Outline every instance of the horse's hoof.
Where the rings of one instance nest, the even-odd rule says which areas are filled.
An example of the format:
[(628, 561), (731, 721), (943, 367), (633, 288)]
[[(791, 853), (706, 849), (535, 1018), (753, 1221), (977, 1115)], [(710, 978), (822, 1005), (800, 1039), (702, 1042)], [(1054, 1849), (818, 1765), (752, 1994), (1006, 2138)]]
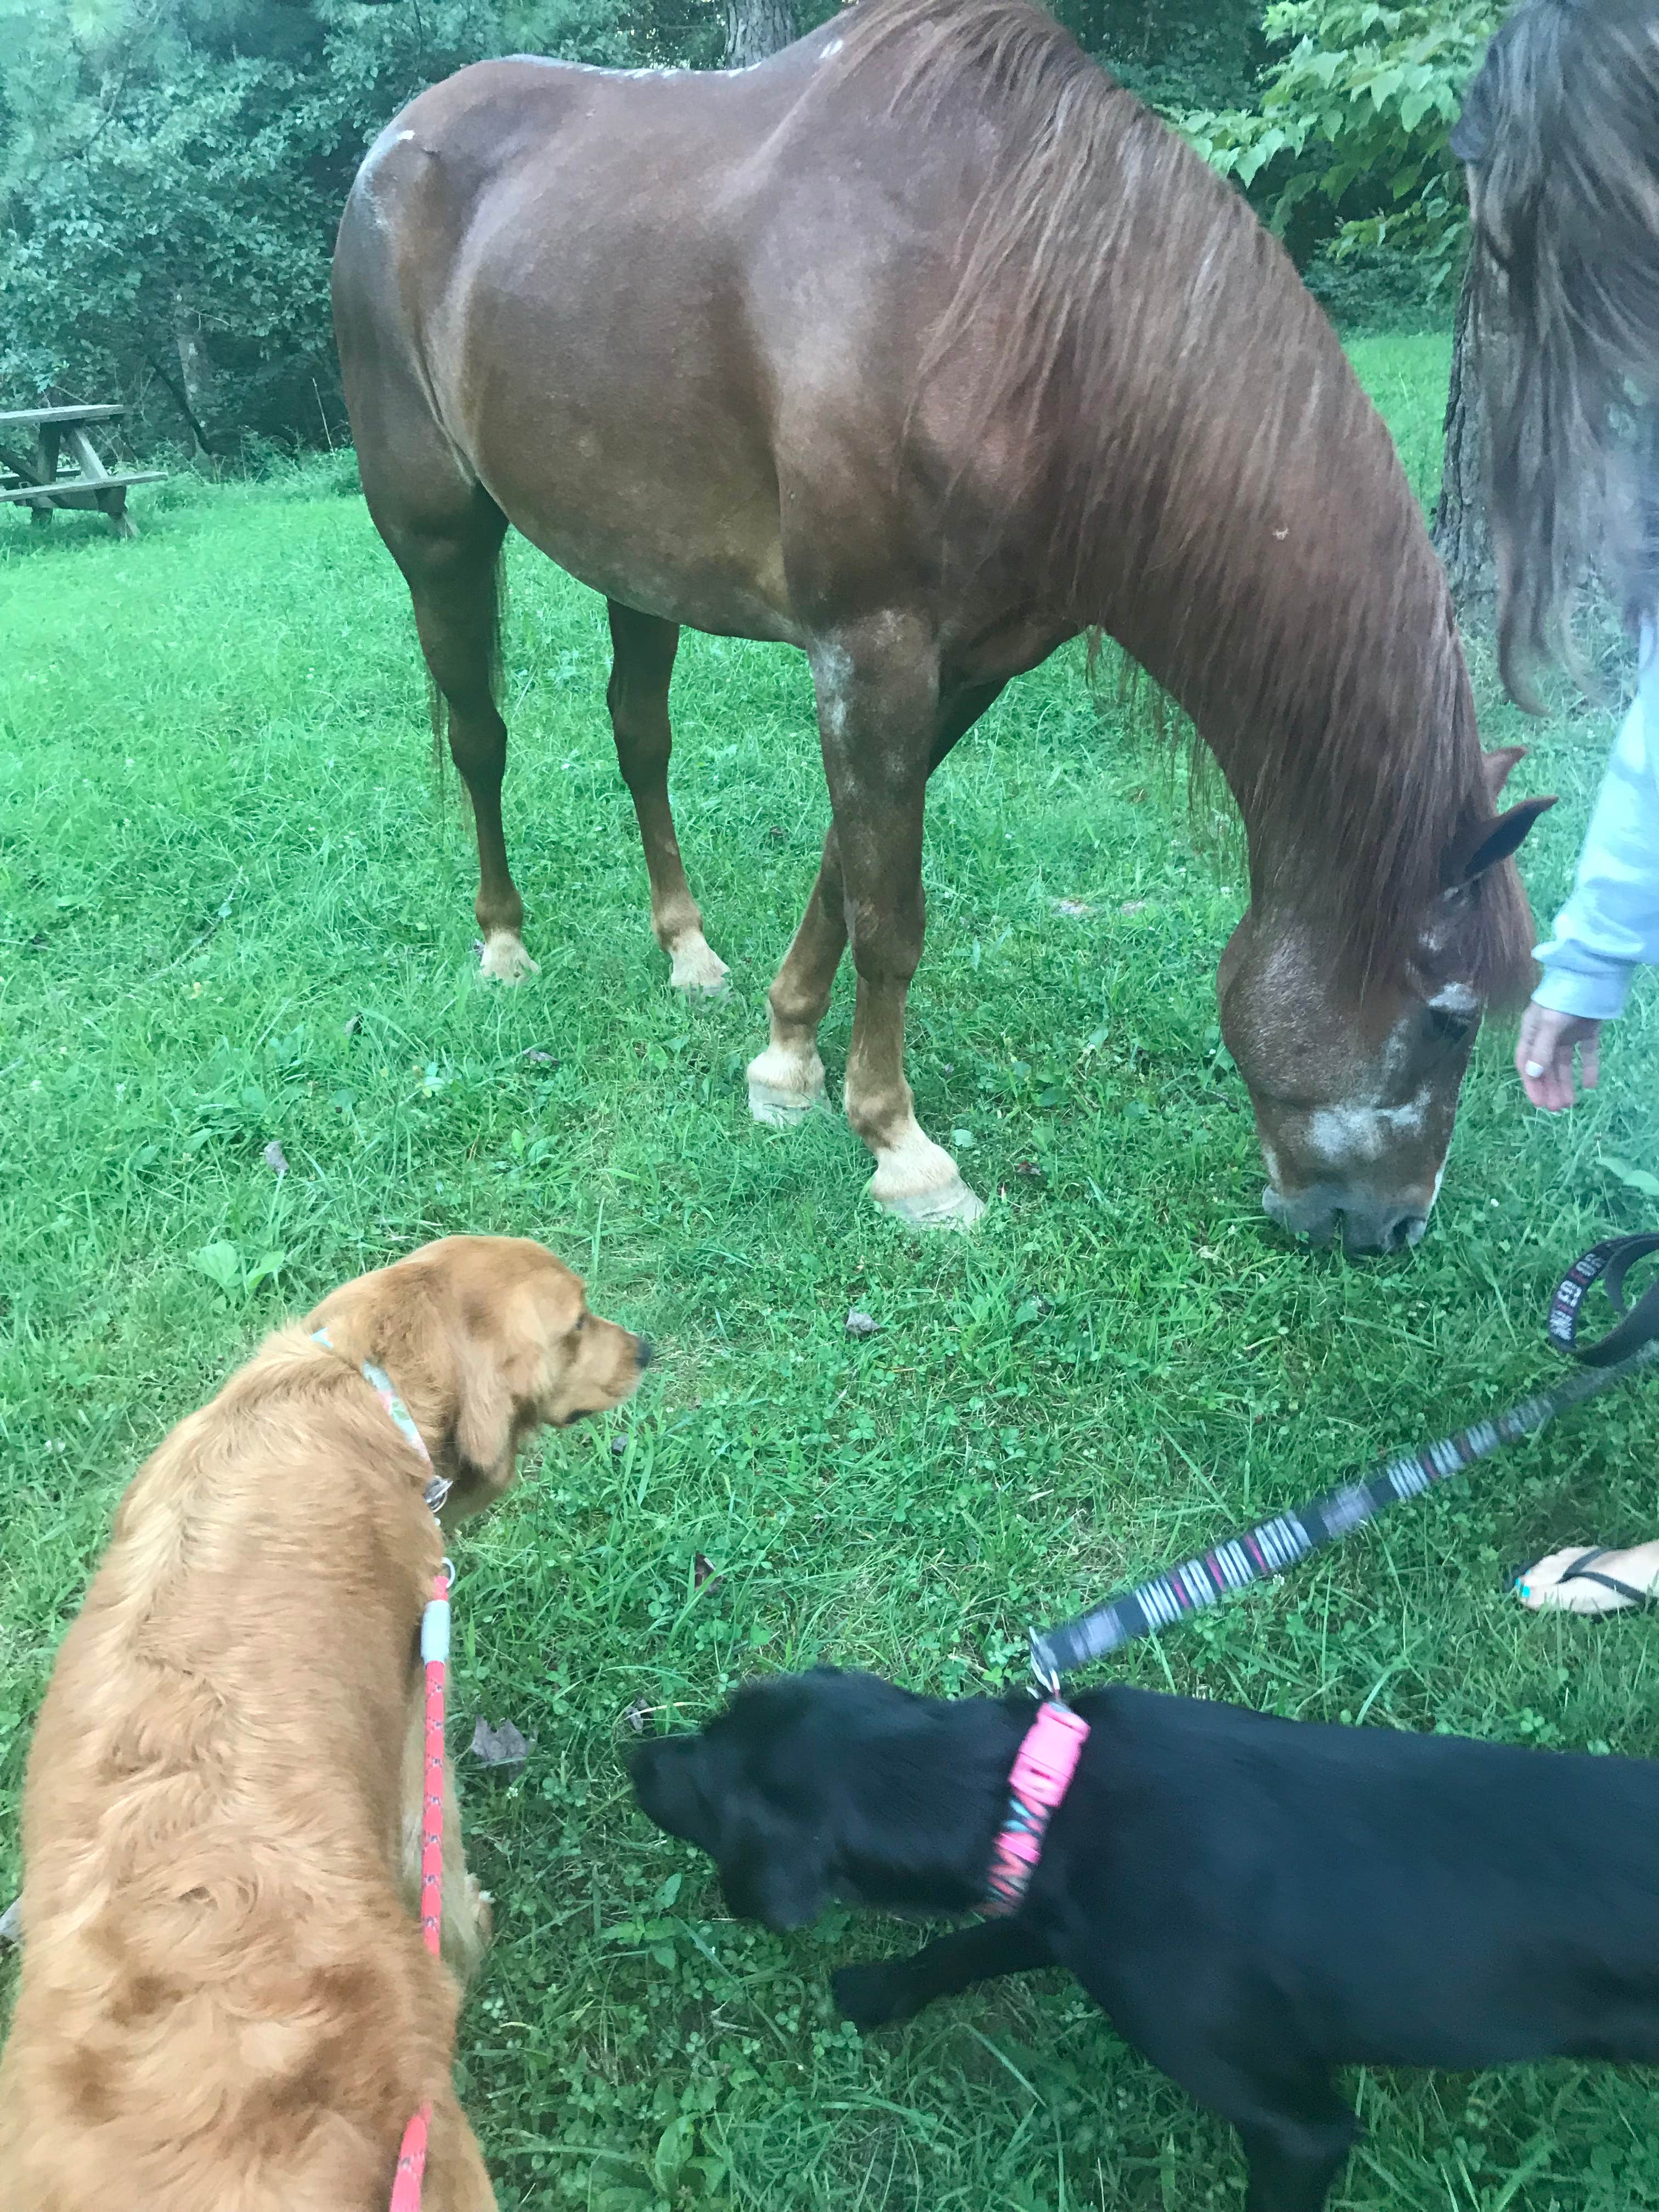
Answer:
[(985, 1205), (964, 1182), (951, 1155), (929, 1138), (911, 1116), (878, 1152), (878, 1167), (868, 1190), (883, 1210), (916, 1229), (968, 1229), (985, 1212)]
[(493, 932), (483, 945), (479, 973), (483, 979), (507, 984), (516, 984), (540, 972), (538, 965), (528, 953), (519, 936), (511, 931)]
[(969, 1187), (958, 1172), (945, 1184), (920, 1192), (877, 1198), (882, 1209), (913, 1228), (927, 1231), (944, 1230), (966, 1231), (973, 1226), (986, 1212), (986, 1204)]
[(823, 1101), (822, 1086), (816, 1096), (781, 1091), (750, 1079), (748, 1088), (751, 1116), (757, 1122), (777, 1127), (793, 1127), (801, 1123)]
[(672, 951), (671, 985), (687, 993), (712, 996), (723, 994), (728, 988), (728, 969), (698, 933), (683, 939)]
[(823, 1103), (825, 1086), (823, 1067), (815, 1050), (805, 1060), (777, 1046), (770, 1046), (750, 1064), (747, 1075), (750, 1114), (757, 1122), (781, 1128), (797, 1126)]

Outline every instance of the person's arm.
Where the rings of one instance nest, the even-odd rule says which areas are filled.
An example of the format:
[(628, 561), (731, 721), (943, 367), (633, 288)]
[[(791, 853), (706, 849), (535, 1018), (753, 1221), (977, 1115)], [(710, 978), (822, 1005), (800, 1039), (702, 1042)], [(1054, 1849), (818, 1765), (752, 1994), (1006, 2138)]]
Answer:
[(1544, 974), (1523, 1019), (1516, 1063), (1533, 1103), (1555, 1111), (1572, 1103), (1574, 1048), (1582, 1050), (1584, 1086), (1593, 1088), (1597, 1079), (1597, 1040), (1601, 1024), (1623, 1012), (1636, 965), (1659, 963), (1659, 661), (1651, 631), (1644, 631), (1641, 687), (1616, 741), (1587, 832), (1572, 894), (1557, 919), (1553, 934), (1535, 950)]

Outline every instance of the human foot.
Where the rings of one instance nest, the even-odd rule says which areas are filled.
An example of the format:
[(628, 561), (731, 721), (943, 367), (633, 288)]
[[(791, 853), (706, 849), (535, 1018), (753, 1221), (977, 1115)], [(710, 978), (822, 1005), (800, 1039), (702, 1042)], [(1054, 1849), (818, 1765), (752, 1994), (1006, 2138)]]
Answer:
[(1594, 1617), (1652, 1604), (1659, 1581), (1659, 1540), (1626, 1550), (1573, 1547), (1547, 1555), (1522, 1576), (1515, 1587), (1522, 1604), (1534, 1610), (1559, 1610)]

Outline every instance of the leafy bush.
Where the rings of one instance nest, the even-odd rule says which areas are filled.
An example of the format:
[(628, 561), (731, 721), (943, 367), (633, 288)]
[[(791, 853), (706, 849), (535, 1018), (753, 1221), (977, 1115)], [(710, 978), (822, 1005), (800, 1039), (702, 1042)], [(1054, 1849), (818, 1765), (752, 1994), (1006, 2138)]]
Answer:
[(1465, 220), (1463, 181), (1446, 143), (1466, 83), (1503, 11), (1494, 0), (1437, 0), (1437, 4), (1388, 7), (1371, 0), (1274, 0), (1263, 18), (1265, 36), (1281, 54), (1267, 73), (1255, 107), (1189, 112), (1179, 118), (1182, 129), (1214, 167), (1248, 190), (1275, 228), (1307, 251), (1332, 231), (1338, 258), (1385, 246), (1418, 257), (1440, 284), (1461, 254)]
[(1261, 0), (1046, 0), (1057, 17), (1088, 51), (1097, 55), (1123, 84), (1165, 114), (1224, 103), (1255, 81), (1267, 55), (1260, 21)]
[(420, 0), (420, 4), (363, 5), (354, 0), (0, 0), (0, 388), (15, 405), (40, 396), (128, 401), (138, 444), (171, 437), (218, 454), (239, 454), (245, 441), (326, 445), (343, 423), (328, 313), (328, 266), (338, 215), (362, 152), (390, 117), (422, 88), (484, 55), (536, 49), (602, 64), (717, 60), (724, 30), (718, 0)]

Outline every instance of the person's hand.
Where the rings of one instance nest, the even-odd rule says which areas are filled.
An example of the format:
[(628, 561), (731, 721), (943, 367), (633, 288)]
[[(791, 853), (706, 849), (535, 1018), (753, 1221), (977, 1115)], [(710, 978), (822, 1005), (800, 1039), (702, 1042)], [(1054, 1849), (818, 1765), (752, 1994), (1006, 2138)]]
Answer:
[(1586, 1091), (1595, 1089), (1599, 1078), (1599, 1037), (1601, 1022), (1543, 1007), (1534, 1001), (1528, 1004), (1522, 1018), (1515, 1063), (1529, 1100), (1549, 1113), (1561, 1111), (1575, 1103), (1574, 1056), (1578, 1052), (1583, 1085)]

